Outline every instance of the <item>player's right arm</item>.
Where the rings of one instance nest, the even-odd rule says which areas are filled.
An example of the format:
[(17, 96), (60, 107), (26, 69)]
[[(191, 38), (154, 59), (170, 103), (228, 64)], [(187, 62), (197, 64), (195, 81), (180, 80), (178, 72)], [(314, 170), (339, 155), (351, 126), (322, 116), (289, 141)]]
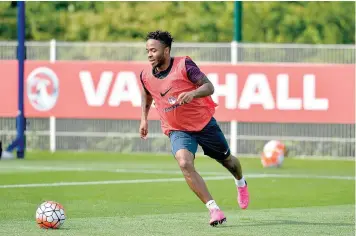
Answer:
[(141, 116), (141, 121), (140, 128), (139, 133), (140, 131), (141, 138), (146, 139), (146, 137), (148, 133), (148, 122), (147, 120), (149, 111), (153, 101), (153, 99), (151, 95), (144, 85), (143, 81), (142, 80), (142, 74), (141, 72), (140, 78), (142, 87), (141, 92), (142, 101), (141, 104), (142, 109)]

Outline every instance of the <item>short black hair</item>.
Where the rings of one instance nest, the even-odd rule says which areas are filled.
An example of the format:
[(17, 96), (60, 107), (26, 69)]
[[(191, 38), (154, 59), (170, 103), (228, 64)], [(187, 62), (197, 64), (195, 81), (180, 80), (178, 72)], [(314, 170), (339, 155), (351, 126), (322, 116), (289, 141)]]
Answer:
[(149, 32), (146, 37), (146, 41), (150, 39), (158, 40), (159, 41), (163, 44), (171, 48), (172, 43), (174, 40), (170, 33), (167, 31), (155, 30), (157, 31)]

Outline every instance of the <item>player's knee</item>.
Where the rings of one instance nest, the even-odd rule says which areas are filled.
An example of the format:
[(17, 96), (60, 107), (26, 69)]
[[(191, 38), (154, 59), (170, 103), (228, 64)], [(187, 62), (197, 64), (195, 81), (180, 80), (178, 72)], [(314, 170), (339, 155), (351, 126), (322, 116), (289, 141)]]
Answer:
[(181, 169), (186, 171), (193, 170), (194, 168), (194, 163), (193, 165), (194, 158), (193, 154), (187, 150), (183, 149), (178, 151), (177, 152), (175, 156), (175, 157)]
[(235, 159), (237, 158), (231, 155), (230, 155), (224, 159), (218, 161), (224, 166), (229, 166), (233, 164), (234, 163), (234, 159)]

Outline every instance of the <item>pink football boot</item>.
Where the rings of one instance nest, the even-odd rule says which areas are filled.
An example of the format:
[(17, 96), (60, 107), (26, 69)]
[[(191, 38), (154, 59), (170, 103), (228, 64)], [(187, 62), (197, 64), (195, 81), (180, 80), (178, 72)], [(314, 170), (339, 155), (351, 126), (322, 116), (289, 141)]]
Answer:
[(248, 207), (249, 203), (249, 194), (246, 180), (245, 182), (245, 186), (243, 187), (237, 187), (238, 196), (237, 199), (239, 205), (241, 209), (246, 209)]
[(226, 217), (225, 217), (223, 212), (219, 209), (215, 208), (217, 209), (212, 209), (210, 210), (210, 214), (211, 218), (209, 224), (212, 226), (217, 226), (219, 224), (224, 224), (222, 223), (226, 222)]

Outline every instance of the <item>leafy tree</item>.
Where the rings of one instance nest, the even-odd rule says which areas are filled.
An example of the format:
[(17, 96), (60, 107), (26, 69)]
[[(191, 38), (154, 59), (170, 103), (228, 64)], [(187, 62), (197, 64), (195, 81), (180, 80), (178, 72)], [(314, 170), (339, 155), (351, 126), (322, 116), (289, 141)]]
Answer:
[[(141, 41), (147, 32), (158, 28), (170, 30), (177, 41), (194, 42), (230, 42), (233, 37), (234, 7), (233, 2), (101, 2), (54, 2), (26, 2), (26, 15), (27, 23), (26, 39), (31, 40), (45, 41), (54, 38), (61, 41)], [(331, 2), (243, 2), (243, 42), (305, 43), (318, 44), (355, 44), (355, 2), (343, 2), (339, 1)], [(0, 2), (0, 40), (15, 40), (17, 35), (16, 16), (16, 9), (10, 7), (10, 2)]]

